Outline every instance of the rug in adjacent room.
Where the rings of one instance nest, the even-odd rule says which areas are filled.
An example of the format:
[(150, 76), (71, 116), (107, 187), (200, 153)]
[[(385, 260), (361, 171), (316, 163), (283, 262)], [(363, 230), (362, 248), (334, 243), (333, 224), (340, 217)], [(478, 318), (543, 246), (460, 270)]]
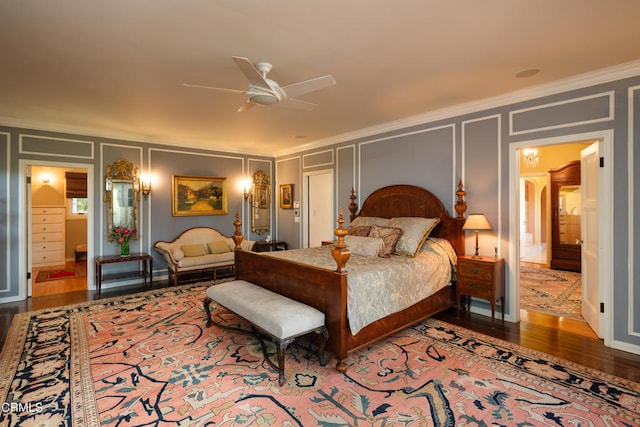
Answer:
[[(286, 384), (278, 387), (278, 374), (265, 363), (255, 338), (216, 327), (206, 328), (202, 301), (208, 283), (147, 292), (130, 296), (17, 315), (0, 359), (0, 401), (10, 404), (0, 415), (0, 425), (128, 426), (171, 425), (208, 426), (212, 425), (291, 426), (366, 426), (541, 425), (562, 426), (591, 425), (626, 426), (640, 424), (640, 384), (432, 319), (417, 324), (350, 355), (347, 374), (339, 374), (334, 368), (334, 358), (323, 368), (313, 353), (295, 345), (286, 352)], [(241, 319), (212, 303), (213, 314), (218, 321), (249, 326)]]
[(520, 304), (521, 308), (567, 318), (584, 321), (581, 314), (582, 304), (582, 278), (581, 273), (524, 266), (520, 265)]
[(41, 282), (58, 280), (74, 278), (79, 277), (83, 277), (85, 273), (77, 269), (59, 269), (55, 269), (39, 271), (36, 279), (36, 283)]

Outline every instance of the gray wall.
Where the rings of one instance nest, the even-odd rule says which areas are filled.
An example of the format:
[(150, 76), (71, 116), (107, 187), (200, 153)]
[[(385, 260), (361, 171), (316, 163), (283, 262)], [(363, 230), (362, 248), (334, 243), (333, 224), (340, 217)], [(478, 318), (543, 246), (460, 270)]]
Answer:
[[(334, 150), (334, 162), (325, 168), (333, 168), (336, 176), (335, 190), (338, 206), (347, 212), (350, 190), (354, 186), (360, 203), (376, 188), (394, 184), (414, 184), (431, 190), (444, 202), (450, 213), (455, 213), (454, 206), (458, 180), (463, 179), (467, 196), (468, 212), (484, 212), (493, 226), (493, 233), (486, 233), (482, 238), (481, 255), (493, 256), (495, 246), (507, 262), (507, 277), (517, 261), (509, 259), (510, 224), (509, 159), (511, 144), (609, 130), (614, 131), (613, 156), (608, 161), (613, 169), (613, 220), (615, 225), (613, 240), (613, 282), (606, 285), (613, 288), (613, 299), (608, 309), (613, 311), (613, 331), (609, 345), (640, 353), (640, 252), (632, 250), (640, 239), (640, 227), (634, 224), (640, 205), (639, 187), (633, 171), (639, 168), (639, 156), (633, 152), (640, 135), (640, 77), (633, 77), (569, 91), (488, 108), (468, 111), (463, 114), (416, 124), (377, 134), (298, 152), (289, 152), (277, 159), (278, 175), (294, 181), (314, 165), (303, 162), (303, 169), (299, 167), (301, 159), (313, 159), (316, 152), (326, 152), (328, 148)], [(299, 241), (302, 224), (293, 230), (289, 219), (281, 216), (278, 220), (278, 227), (287, 229), (287, 234), (292, 241)], [(489, 304), (474, 300), (475, 310), (486, 311)], [(507, 280), (507, 300), (513, 294), (515, 285)], [(474, 243), (471, 234), (467, 239), (467, 253), (471, 253)], [(507, 304), (506, 311), (513, 318), (514, 304)], [(633, 207), (629, 205), (630, 196), (634, 201)]]

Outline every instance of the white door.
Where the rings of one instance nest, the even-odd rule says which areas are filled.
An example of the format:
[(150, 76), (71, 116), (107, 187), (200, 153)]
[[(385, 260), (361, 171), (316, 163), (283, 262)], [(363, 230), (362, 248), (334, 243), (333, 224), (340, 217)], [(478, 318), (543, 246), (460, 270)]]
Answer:
[(308, 197), (306, 221), (308, 233), (307, 247), (312, 247), (321, 246), (322, 241), (332, 241), (334, 237), (333, 210), (333, 178), (332, 173), (321, 173), (307, 175), (307, 193)]
[(581, 237), (582, 243), (582, 315), (593, 330), (601, 339), (603, 335), (600, 327), (602, 318), (600, 310), (599, 259), (599, 233), (598, 210), (599, 190), (598, 186), (600, 169), (600, 142), (597, 142), (581, 151), (581, 183), (582, 205)]

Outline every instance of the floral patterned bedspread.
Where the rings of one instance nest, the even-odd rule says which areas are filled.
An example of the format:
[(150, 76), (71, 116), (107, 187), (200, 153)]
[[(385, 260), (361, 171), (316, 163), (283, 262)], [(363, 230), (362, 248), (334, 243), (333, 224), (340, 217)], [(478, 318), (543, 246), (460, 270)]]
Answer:
[[(348, 290), (347, 313), (352, 334), (356, 334), (363, 328), (373, 322), (388, 315), (404, 309), (433, 294), (442, 288), (449, 285), (455, 276), (456, 254), (450, 243), (445, 239), (429, 237), (415, 258), (393, 255), (389, 258), (367, 257), (352, 254), (347, 264), (348, 274), (347, 278)], [(336, 265), (331, 255), (333, 246), (322, 246), (312, 248), (262, 253), (262, 255), (280, 258), (335, 271)]]

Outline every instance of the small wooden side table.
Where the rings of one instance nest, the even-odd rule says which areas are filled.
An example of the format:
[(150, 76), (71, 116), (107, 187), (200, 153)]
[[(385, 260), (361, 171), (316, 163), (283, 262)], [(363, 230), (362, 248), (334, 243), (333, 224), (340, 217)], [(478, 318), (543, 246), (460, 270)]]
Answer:
[(504, 259), (500, 258), (464, 256), (458, 257), (457, 270), (456, 298), (457, 308), (457, 316), (459, 317), (461, 305), (461, 299), (464, 294), (467, 298), (467, 311), (470, 311), (470, 298), (475, 297), (487, 300), (491, 303), (492, 317), (492, 327), (495, 327), (495, 308), (496, 302), (499, 298), (501, 302), (502, 319), (504, 322), (505, 286)]
[[(109, 255), (96, 257), (95, 262), (95, 269), (96, 285), (99, 296), (101, 292), (102, 281), (117, 280), (135, 277), (140, 277), (144, 278), (144, 284), (147, 285), (147, 277), (149, 277), (149, 283), (148, 287), (152, 287), (152, 266), (153, 260), (152, 256), (146, 253), (141, 252), (139, 253), (132, 253), (127, 256), (115, 255)], [(102, 269), (103, 265), (108, 264), (128, 262), (132, 262), (134, 261), (139, 261), (141, 267), (136, 271), (130, 271), (102, 275)]]

